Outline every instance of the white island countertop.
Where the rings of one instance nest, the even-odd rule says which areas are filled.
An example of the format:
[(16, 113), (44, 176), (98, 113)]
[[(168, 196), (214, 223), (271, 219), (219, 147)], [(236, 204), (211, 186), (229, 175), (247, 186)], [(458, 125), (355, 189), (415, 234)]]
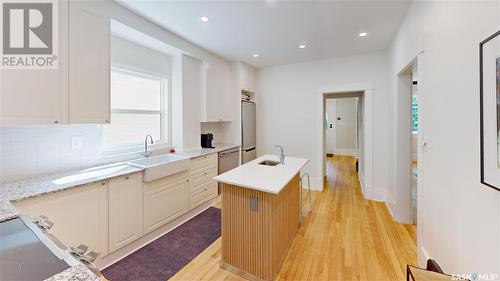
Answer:
[(258, 164), (266, 160), (279, 161), (279, 155), (264, 155), (243, 165), (215, 177), (214, 180), (224, 183), (261, 191), (271, 193), (278, 194), (306, 164), (310, 161), (306, 159), (286, 156), (284, 165), (279, 164), (275, 166), (269, 166)]

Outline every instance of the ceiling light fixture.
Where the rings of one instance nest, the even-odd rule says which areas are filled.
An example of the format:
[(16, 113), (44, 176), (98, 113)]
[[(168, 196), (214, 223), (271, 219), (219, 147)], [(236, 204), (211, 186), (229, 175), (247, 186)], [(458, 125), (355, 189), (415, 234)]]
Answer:
[(305, 44), (301, 44), (300, 43), (299, 48), (302, 49), (306, 48), (306, 45)]
[(208, 22), (209, 18), (205, 16), (203, 16), (199, 19), (203, 22)]
[(258, 58), (259, 56), (259, 54), (253, 54), (253, 55), (254, 58)]
[(360, 34), (359, 32), (359, 37), (363, 37), (367, 36), (367, 33), (365, 32), (361, 32)]

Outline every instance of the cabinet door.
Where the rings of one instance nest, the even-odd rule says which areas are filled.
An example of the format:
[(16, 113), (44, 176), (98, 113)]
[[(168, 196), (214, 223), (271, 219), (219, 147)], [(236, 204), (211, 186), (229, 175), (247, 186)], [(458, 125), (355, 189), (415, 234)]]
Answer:
[(110, 20), (108, 16), (104, 14), (105, 8), (99, 5), (104, 5), (105, 1), (70, 1), (69, 10), (69, 123), (110, 123)]
[(189, 189), (189, 183), (186, 178), (182, 181), (154, 188), (154, 189), (145, 188), (144, 195), (144, 232), (147, 233), (152, 231), (162, 226), (172, 220), (188, 211)]
[(203, 121), (210, 122), (231, 121), (231, 69), (229, 65), (217, 63), (206, 64), (205, 91), (205, 102), (201, 104), (205, 104), (204, 113), (205, 111), (204, 117), (202, 114)]
[(109, 199), (109, 251), (112, 252), (141, 237), (143, 228), (143, 210), (142, 187), (142, 175), (138, 173), (109, 180), (109, 189), (108, 193)]
[(240, 66), (241, 72), (241, 84), (242, 90), (243, 90), (254, 93), (255, 91), (255, 79), (256, 81), (255, 75), (255, 71), (252, 67), (245, 64), (241, 64)]
[(58, 1), (58, 10), (59, 24), (58, 29), (59, 39), (54, 41), (55, 47), (59, 50), (57, 53), (57, 59), (53, 62), (57, 64), (57, 69), (0, 69), (0, 125), (19, 125), (42, 124), (56, 124), (66, 122), (66, 114), (62, 114), (63, 111), (67, 112), (67, 106), (62, 100), (67, 92), (62, 85), (62, 81), (68, 78), (64, 75), (67, 73), (67, 55), (65, 51), (67, 34), (67, 6), (65, 1)]
[(30, 124), (58, 124), (61, 120), (61, 101), (60, 77), (59, 70), (0, 70), (0, 124), (5, 125)]
[(108, 229), (107, 186), (107, 182), (98, 182), (90, 185), (59, 192), (18, 202), (14, 205), (24, 214), (35, 216), (44, 215), (48, 217), (50, 221), (55, 223), (53, 227), (50, 231), (52, 233), (68, 246), (77, 246), (84, 243), (91, 250), (101, 253), (100, 258), (108, 253)]

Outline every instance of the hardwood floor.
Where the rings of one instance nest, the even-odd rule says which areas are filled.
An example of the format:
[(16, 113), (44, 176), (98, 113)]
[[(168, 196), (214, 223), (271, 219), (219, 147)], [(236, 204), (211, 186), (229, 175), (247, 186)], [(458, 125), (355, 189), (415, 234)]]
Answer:
[[(363, 198), (354, 167), (354, 161), (352, 157), (336, 156), (327, 160), (327, 181), (323, 192), (313, 192), (313, 209), (304, 219), (276, 280), (405, 280), (405, 268), (407, 264), (416, 264), (416, 243), (415, 228), (411, 225), (404, 225), (393, 221), (383, 202), (368, 201)], [(174, 276), (171, 280), (243, 280), (242, 278), (219, 268), (221, 240), (219, 239)]]

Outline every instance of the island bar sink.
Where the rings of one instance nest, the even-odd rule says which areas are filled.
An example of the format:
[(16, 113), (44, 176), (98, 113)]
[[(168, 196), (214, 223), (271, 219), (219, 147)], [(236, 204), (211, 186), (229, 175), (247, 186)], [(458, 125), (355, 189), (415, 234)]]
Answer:
[(189, 169), (189, 164), (190, 162), (189, 157), (177, 155), (166, 154), (161, 155), (133, 160), (127, 162), (128, 165), (144, 169), (144, 176), (143, 178), (144, 182), (149, 182), (172, 175)]
[(281, 162), (270, 160), (266, 160), (262, 161), (258, 163), (259, 165), (270, 166), (276, 166)]

